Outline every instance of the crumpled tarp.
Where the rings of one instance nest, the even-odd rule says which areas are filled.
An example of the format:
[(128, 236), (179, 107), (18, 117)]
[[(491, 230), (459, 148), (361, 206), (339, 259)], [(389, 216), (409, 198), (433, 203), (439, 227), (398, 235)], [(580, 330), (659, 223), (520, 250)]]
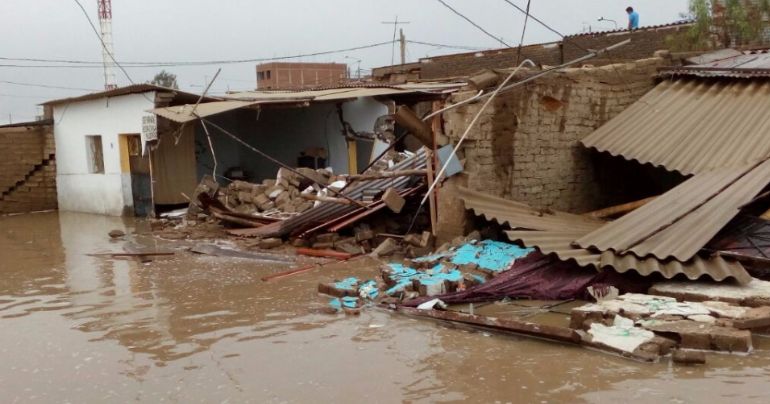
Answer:
[(623, 275), (608, 270), (597, 272), (584, 269), (571, 262), (565, 262), (549, 256), (544, 256), (538, 252), (533, 252), (527, 256), (516, 260), (508, 270), (500, 273), (486, 283), (469, 288), (465, 290), (432, 297), (422, 297), (407, 301), (403, 305), (413, 307), (433, 298), (438, 298), (449, 304), (469, 303), (500, 300), (504, 298), (527, 298), (545, 300), (589, 299), (586, 288), (591, 285), (596, 289), (614, 286), (622, 292), (644, 292), (650, 287), (650, 281), (638, 275), (629, 273)]

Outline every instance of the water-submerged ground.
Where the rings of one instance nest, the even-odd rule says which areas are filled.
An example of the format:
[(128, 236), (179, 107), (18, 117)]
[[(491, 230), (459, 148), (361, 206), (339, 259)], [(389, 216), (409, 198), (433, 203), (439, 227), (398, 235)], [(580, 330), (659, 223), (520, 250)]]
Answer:
[[(707, 367), (678, 367), (668, 363), (644, 364), (575, 347), (523, 338), (484, 333), (396, 315), (377, 309), (364, 310), (360, 316), (331, 315), (324, 311), (326, 300), (315, 293), (318, 280), (355, 274), (362, 278), (373, 275), (375, 266), (364, 261), (345, 267), (331, 267), (269, 283), (259, 280), (265, 274), (289, 269), (284, 265), (265, 266), (249, 260), (196, 255), (179, 250), (177, 254), (147, 263), (85, 255), (140, 246), (166, 250), (181, 247), (179, 243), (159, 241), (147, 235), (147, 224), (126, 219), (67, 213), (41, 213), (0, 218), (0, 388), (3, 402), (280, 402), (425, 402), (448, 401), (495, 402), (770, 402), (770, 345), (766, 339), (755, 339), (755, 352), (748, 356), (709, 354)], [(106, 234), (113, 229), (124, 229), (129, 235), (126, 241), (111, 241)]]

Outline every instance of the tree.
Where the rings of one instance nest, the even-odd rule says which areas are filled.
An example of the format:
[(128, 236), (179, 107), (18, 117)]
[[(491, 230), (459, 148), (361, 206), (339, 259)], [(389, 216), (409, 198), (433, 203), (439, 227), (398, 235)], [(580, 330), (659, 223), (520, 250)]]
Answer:
[(175, 74), (163, 70), (155, 75), (150, 84), (156, 85), (160, 86), (174, 89), (178, 89), (178, 86)]
[(770, 0), (689, 0), (689, 13), (685, 14), (686, 18), (693, 20), (693, 25), (683, 34), (668, 37), (668, 43), (671, 49), (675, 51), (705, 50), (723, 47), (760, 46), (768, 43), (767, 37), (768, 23), (770, 16)]

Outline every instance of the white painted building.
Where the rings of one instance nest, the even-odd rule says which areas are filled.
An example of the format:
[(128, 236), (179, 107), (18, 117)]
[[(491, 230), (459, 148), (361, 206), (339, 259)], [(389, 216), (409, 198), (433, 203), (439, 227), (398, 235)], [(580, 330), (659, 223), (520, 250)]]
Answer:
[[(147, 215), (154, 204), (150, 182), (150, 160), (158, 160), (159, 156), (151, 156), (152, 152), (144, 153), (142, 133), (143, 117), (154, 116), (147, 112), (157, 107), (196, 101), (198, 96), (152, 85), (139, 84), (73, 98), (50, 101), (42, 105), (50, 109), (54, 122), (54, 134), (56, 147), (58, 204), (60, 210), (111, 215)], [(184, 189), (189, 192), (190, 184), (195, 187), (194, 166), (193, 173)], [(165, 203), (181, 203), (175, 199)]]

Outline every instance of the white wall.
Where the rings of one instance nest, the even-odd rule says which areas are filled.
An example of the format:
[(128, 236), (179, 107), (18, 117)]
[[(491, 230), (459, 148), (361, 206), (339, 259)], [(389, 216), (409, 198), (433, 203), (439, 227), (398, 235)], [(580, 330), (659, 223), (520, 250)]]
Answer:
[[(212, 121), (238, 136), (251, 145), (284, 163), (294, 167), (300, 151), (312, 147), (324, 147), (328, 152), (327, 165), (332, 167), (335, 173), (347, 173), (348, 166), (347, 145), (342, 134), (335, 103), (314, 103), (307, 107), (293, 108), (266, 108), (259, 113), (249, 110), (241, 110), (227, 113), (214, 117)], [(218, 163), (217, 175), (223, 175), (225, 170), (233, 166), (239, 166), (249, 172), (256, 181), (266, 178), (274, 178), (278, 169), (277, 165), (239, 144), (214, 128), (209, 127)], [(376, 118), (389, 112), (387, 106), (369, 97), (344, 103), (342, 107), (344, 117), (356, 131), (372, 132)], [(212, 161), (205, 135), (199, 124), (196, 133), (196, 156), (198, 160), (198, 176), (211, 173)], [(371, 144), (359, 141), (359, 169), (368, 161)]]
[[(133, 206), (130, 193), (124, 192), (120, 161), (120, 153), (118, 139), (119, 134), (139, 134), (142, 130), (142, 116), (153, 107), (154, 91), (142, 94), (132, 94), (110, 98), (56, 105), (53, 112), (54, 118), (54, 133), (56, 146), (58, 203), (60, 210), (103, 214), (117, 216), (122, 214), (125, 207)], [(89, 174), (86, 135), (102, 135), (104, 174)]]

